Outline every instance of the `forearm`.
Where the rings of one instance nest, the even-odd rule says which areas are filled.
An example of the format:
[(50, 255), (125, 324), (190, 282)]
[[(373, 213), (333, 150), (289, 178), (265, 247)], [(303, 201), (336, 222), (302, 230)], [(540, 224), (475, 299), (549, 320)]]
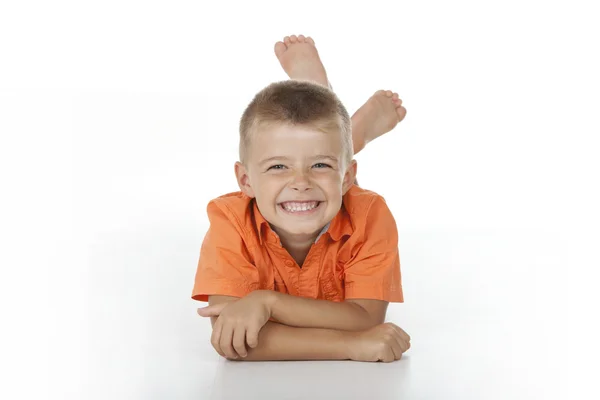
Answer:
[(348, 352), (348, 341), (351, 333), (329, 329), (304, 328), (292, 327), (273, 322), (266, 322), (259, 334), (258, 346), (254, 349), (248, 348), (248, 357), (237, 359), (243, 361), (296, 360), (342, 360), (349, 359)]
[(365, 309), (356, 304), (347, 302), (337, 302), (293, 296), (277, 292), (264, 293), (270, 297), (271, 311), (271, 317), (283, 324), (295, 327), (313, 328), (332, 329), (346, 331), (359, 331), (368, 329), (377, 324)]

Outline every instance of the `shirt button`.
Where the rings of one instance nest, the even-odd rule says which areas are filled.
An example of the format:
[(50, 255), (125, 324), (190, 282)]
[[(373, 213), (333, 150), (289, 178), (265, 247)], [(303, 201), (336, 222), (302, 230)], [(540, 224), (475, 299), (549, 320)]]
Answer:
[(286, 260), (285, 263), (285, 265), (289, 267), (293, 266), (293, 262), (290, 260)]

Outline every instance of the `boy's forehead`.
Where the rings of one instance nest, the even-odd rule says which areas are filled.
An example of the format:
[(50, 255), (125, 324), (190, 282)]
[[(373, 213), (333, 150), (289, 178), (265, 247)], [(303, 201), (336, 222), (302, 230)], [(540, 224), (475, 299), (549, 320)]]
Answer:
[(341, 131), (338, 129), (331, 129), (325, 130), (307, 125), (294, 125), (281, 122), (267, 123), (257, 125), (252, 134), (252, 139), (267, 142), (274, 140), (288, 141), (292, 139), (301, 140), (312, 140), (319, 139), (325, 141), (337, 142), (341, 137)]
[(341, 152), (341, 132), (336, 130), (325, 132), (314, 127), (303, 125), (293, 125), (282, 123), (273, 123), (257, 127), (251, 136), (251, 146), (255, 154), (264, 156), (268, 154), (272, 156), (283, 155), (278, 153), (296, 153), (308, 151), (318, 153), (326, 152), (330, 155), (338, 157)]

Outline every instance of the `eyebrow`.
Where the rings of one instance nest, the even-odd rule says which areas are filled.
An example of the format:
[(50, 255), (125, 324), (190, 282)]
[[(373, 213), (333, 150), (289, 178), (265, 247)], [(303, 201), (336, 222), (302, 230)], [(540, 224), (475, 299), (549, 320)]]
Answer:
[[(263, 160), (258, 164), (261, 165), (277, 160), (282, 160), (287, 161), (291, 160), (287, 157), (283, 156), (275, 156)], [(311, 157), (312, 160), (319, 159), (326, 159), (332, 162), (338, 162), (338, 158), (328, 155), (317, 155), (313, 157)]]

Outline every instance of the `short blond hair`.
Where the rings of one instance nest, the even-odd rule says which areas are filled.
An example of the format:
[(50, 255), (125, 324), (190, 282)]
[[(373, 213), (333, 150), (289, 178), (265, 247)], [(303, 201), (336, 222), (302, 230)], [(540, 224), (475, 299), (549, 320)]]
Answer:
[(240, 133), (239, 152), (240, 162), (246, 165), (247, 153), (252, 137), (256, 132), (261, 124), (280, 123), (308, 126), (326, 133), (339, 132), (342, 140), (343, 161), (347, 167), (354, 155), (352, 138), (351, 121), (347, 110), (334, 92), (324, 86), (307, 81), (288, 80), (272, 83), (257, 93), (245, 110), (240, 121)]

